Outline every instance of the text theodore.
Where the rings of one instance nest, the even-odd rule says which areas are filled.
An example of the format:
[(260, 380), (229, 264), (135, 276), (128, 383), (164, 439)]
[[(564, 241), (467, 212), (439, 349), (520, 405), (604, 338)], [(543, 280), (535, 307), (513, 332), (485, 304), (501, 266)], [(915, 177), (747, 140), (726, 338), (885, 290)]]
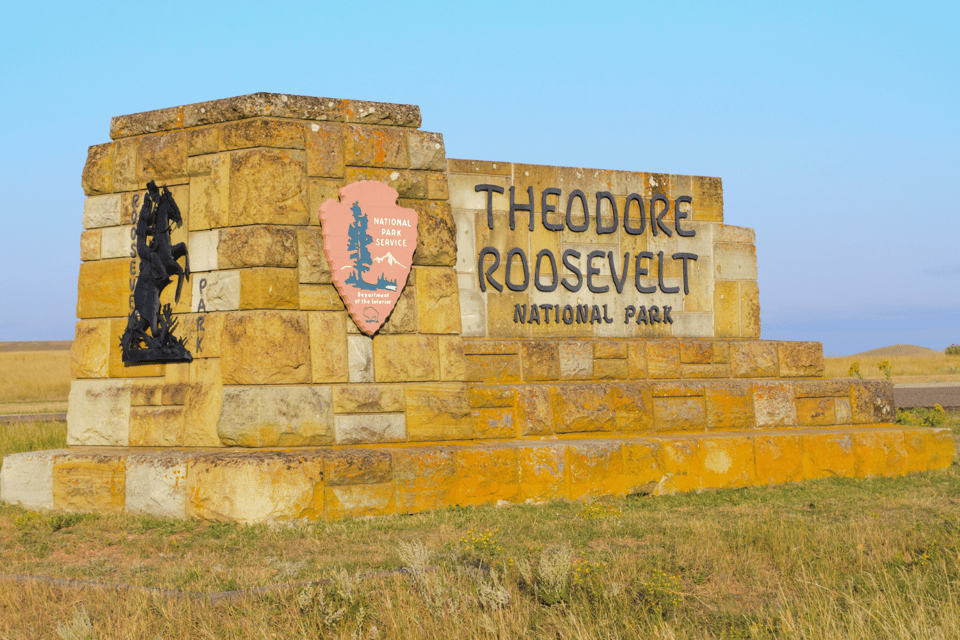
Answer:
[[(698, 260), (698, 255), (690, 252), (671, 253), (644, 251), (635, 253), (594, 250), (584, 253), (571, 247), (557, 254), (552, 249), (542, 249), (534, 257), (521, 247), (510, 248), (504, 256), (496, 247), (486, 246), (477, 255), (477, 268), (480, 290), (485, 293), (491, 288), (497, 291), (525, 292), (532, 287), (541, 292), (554, 292), (561, 286), (573, 294), (585, 288), (593, 294), (608, 293), (613, 287), (618, 295), (632, 287), (640, 294), (678, 294), (682, 288), (684, 295), (690, 292), (689, 262)], [(622, 228), (627, 235), (641, 235), (648, 232), (655, 237), (662, 234), (668, 237), (693, 238), (697, 229), (685, 226), (693, 199), (689, 196), (681, 196), (672, 201), (664, 194), (652, 195), (648, 213), (641, 195), (633, 193), (627, 196), (621, 217), (615, 197), (609, 192), (599, 191), (595, 193), (594, 222), (596, 235), (615, 234)], [(563, 200), (560, 188), (546, 188), (541, 193), (540, 222), (547, 231), (582, 233), (591, 228), (590, 200), (582, 190), (573, 190), (566, 199), (565, 215), (560, 222), (553, 215)], [(606, 305), (587, 306), (533, 305), (516, 305), (513, 322), (540, 323), (552, 315), (554, 322), (613, 322)], [(526, 220), (529, 231), (534, 231), (536, 220), (533, 187), (527, 187), (527, 203), (517, 203), (515, 187), (510, 186), (509, 228), (515, 231), (518, 217)], [(624, 322), (634, 321), (640, 324), (660, 322), (673, 323), (669, 307), (628, 305), (623, 312)], [(504, 194), (504, 187), (488, 184), (477, 184), (474, 191), (486, 193), (487, 227), (493, 230), (493, 193)], [(678, 264), (682, 283), (668, 286), (664, 278), (664, 265), (669, 259)], [(502, 262), (504, 266), (501, 282), (495, 274)], [(599, 215), (605, 202), (609, 214)], [(605, 266), (609, 268), (609, 277), (601, 275)], [(674, 214), (672, 221), (666, 219), (671, 210)], [(634, 278), (627, 278), (632, 269)]]

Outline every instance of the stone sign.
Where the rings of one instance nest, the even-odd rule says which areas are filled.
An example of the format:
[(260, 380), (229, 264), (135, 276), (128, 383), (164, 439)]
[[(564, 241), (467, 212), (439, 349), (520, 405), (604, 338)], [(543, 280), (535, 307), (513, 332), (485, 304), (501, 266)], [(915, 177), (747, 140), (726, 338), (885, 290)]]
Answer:
[[(420, 130), (420, 110), (414, 106), (262, 93), (117, 117), (110, 124), (111, 141), (90, 148), (81, 181), (85, 194), (66, 449), (8, 455), (0, 472), (0, 499), (35, 509), (137, 513), (247, 522), (328, 520), (469, 505), (770, 485), (834, 476), (892, 476), (949, 466), (955, 454), (950, 431), (896, 425), (891, 384), (879, 381), (825, 379), (820, 343), (761, 340), (754, 231), (726, 224), (720, 178), (446, 158), (442, 135)], [(189, 251), (190, 287), (159, 292), (193, 360), (125, 366), (118, 338), (126, 326), (138, 264), (129, 255), (139, 209), (152, 183), (170, 192), (183, 219), (168, 241)]]

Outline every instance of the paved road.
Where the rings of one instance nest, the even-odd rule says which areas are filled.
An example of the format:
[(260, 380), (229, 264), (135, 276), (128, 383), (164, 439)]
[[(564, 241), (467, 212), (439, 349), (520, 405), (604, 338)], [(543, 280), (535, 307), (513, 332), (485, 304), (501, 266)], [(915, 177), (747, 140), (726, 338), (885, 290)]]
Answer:
[(936, 403), (945, 408), (960, 408), (960, 383), (954, 382), (947, 383), (919, 383), (899, 384), (894, 386), (894, 398), (897, 408), (933, 407)]

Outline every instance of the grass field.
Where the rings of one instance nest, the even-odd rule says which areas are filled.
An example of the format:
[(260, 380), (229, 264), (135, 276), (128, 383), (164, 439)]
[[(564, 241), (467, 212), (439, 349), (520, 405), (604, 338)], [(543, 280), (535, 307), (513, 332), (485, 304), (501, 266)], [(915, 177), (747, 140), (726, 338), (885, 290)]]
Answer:
[[(423, 514), (290, 527), (247, 526), (114, 515), (37, 514), (0, 504), (0, 573), (178, 590), (181, 597), (111, 589), (86, 589), (0, 577), (0, 638), (537, 638), (960, 638), (960, 467), (949, 470), (897, 479), (853, 480), (837, 479), (793, 485), (654, 498), (614, 499), (585, 503), (454, 509)], [(63, 422), (37, 424), (13, 433), (1, 424), (2, 451), (62, 446)], [(212, 601), (204, 595), (265, 586), (287, 585), (281, 589)]]
[(41, 350), (36, 351), (12, 351), (0, 352), (0, 414), (11, 413), (40, 413), (65, 411), (70, 385), (70, 352), (65, 350)]
[(923, 382), (960, 382), (960, 356), (938, 355), (870, 356), (859, 355), (831, 358), (825, 358), (825, 376), (829, 378), (850, 378), (850, 366), (855, 362), (859, 363), (861, 375), (866, 379), (885, 379), (885, 374), (877, 367), (879, 363), (886, 361), (892, 366), (892, 379), (894, 383)]

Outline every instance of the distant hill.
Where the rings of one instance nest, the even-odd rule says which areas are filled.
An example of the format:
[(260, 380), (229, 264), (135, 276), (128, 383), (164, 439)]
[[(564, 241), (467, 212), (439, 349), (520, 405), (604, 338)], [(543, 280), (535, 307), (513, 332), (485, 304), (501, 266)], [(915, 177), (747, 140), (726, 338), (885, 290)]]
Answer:
[(34, 341), (12, 342), (0, 342), (0, 352), (33, 351), (63, 351), (70, 350), (73, 341), (68, 340), (66, 341)]
[(909, 356), (918, 357), (943, 356), (943, 352), (915, 345), (897, 344), (858, 353), (848, 357), (858, 356), (861, 357), (876, 357)]

